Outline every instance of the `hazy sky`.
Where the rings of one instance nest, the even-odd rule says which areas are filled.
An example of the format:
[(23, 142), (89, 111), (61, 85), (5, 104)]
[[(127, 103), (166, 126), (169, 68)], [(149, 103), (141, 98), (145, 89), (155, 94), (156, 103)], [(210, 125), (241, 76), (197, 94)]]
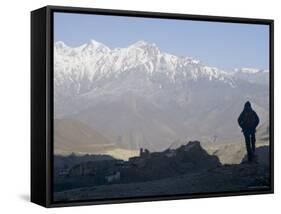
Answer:
[(112, 16), (79, 14), (69, 13), (55, 13), (54, 18), (54, 40), (63, 42), (72, 47), (81, 45), (93, 39), (106, 44), (109, 48), (125, 47), (139, 40), (144, 40), (148, 42), (155, 43), (162, 51), (181, 56), (190, 56), (199, 59), (208, 65), (218, 67), (224, 69), (229, 69), (243, 67), (251, 67), (269, 69), (269, 26), (265, 25), (224, 23), (196, 21), (159, 19)]

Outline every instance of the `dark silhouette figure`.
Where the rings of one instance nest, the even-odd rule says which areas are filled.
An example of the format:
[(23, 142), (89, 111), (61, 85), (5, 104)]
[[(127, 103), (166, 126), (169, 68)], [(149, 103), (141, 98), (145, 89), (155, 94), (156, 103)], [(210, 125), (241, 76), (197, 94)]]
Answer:
[(246, 145), (248, 161), (251, 162), (254, 160), (255, 154), (255, 144), (256, 140), (255, 135), (257, 125), (258, 127), (259, 122), (259, 118), (255, 111), (253, 110), (249, 101), (247, 101), (244, 106), (244, 108), (238, 119), (238, 123), (241, 128), (244, 135)]

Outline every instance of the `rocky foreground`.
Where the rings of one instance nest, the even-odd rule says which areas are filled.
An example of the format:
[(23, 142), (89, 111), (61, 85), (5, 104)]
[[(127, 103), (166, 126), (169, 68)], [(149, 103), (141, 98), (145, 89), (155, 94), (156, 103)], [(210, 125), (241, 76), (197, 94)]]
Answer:
[[(162, 155), (153, 158), (148, 158), (146, 164), (138, 161), (135, 163), (140, 164), (133, 168), (135, 177), (130, 174), (132, 177), (132, 183), (121, 179), (115, 182), (72, 189), (68, 190), (58, 191), (54, 193), (54, 197), (55, 201), (83, 200), (119, 198), (148, 196), (171, 195), (183, 194), (202, 193), (255, 190), (269, 189), (270, 184), (269, 157), (269, 146), (260, 146), (256, 151), (257, 159), (256, 163), (248, 163), (244, 160), (239, 164), (221, 164), (216, 156), (208, 155), (198, 142), (192, 142), (178, 149), (177, 155), (170, 151), (165, 153), (166, 161), (165, 163)], [(90, 175), (79, 176), (75, 178), (90, 179)], [(146, 179), (146, 176), (152, 176), (152, 180)], [(142, 176), (138, 176), (140, 172), (144, 172)], [(121, 178), (125, 171), (121, 172)], [(176, 164), (178, 160), (182, 160)]]

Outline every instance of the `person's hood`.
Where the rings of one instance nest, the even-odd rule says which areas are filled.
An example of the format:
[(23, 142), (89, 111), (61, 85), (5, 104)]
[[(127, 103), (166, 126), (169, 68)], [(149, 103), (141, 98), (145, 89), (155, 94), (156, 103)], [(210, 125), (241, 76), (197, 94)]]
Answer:
[(248, 111), (252, 110), (251, 103), (248, 101), (247, 101), (244, 106), (244, 111)]

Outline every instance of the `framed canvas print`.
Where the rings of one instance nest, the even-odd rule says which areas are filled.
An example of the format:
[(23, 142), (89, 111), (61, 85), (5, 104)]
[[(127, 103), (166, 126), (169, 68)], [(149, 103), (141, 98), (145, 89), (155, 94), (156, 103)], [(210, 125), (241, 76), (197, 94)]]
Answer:
[(31, 201), (46, 207), (175, 199), (253, 194), (273, 193), (273, 20), (145, 12), (48, 6), (31, 12)]

